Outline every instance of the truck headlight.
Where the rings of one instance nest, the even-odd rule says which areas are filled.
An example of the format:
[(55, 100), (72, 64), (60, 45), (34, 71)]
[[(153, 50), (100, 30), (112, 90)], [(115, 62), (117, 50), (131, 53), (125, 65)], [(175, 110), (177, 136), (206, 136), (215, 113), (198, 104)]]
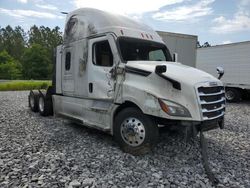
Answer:
[(171, 102), (166, 100), (160, 99), (158, 99), (160, 105), (162, 110), (168, 114), (172, 116), (190, 117), (191, 117), (191, 115), (189, 111), (183, 106), (179, 104)]

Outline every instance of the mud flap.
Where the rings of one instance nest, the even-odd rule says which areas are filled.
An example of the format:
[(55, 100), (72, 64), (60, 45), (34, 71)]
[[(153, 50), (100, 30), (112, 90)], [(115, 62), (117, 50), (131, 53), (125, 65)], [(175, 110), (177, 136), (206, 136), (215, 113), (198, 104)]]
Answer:
[(215, 176), (211, 170), (209, 166), (208, 155), (208, 151), (207, 153), (208, 148), (207, 145), (207, 141), (204, 135), (202, 129), (200, 132), (200, 144), (201, 152), (202, 162), (206, 175), (207, 173), (208, 178), (212, 184), (212, 185), (216, 186), (219, 182), (219, 181)]

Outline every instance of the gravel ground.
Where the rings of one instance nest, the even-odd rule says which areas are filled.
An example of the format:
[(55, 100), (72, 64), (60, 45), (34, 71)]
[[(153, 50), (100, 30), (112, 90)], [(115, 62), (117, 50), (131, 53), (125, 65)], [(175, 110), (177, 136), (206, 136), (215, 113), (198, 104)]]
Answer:
[[(160, 142), (152, 152), (146, 155), (137, 157), (122, 152), (109, 135), (71, 123), (69, 121), (58, 118), (50, 117), (42, 117), (37, 114), (30, 111), (27, 104), (27, 100), (28, 92), (0, 92), (0, 187), (110, 187), (198, 187), (212, 187), (204, 172), (201, 161), (198, 142), (185, 144), (182, 133), (170, 132), (161, 133)], [(250, 170), (249, 166), (250, 156), (250, 131), (249, 127), (250, 117), (250, 102), (243, 102), (239, 104), (228, 104), (227, 108), (225, 126), (225, 130), (214, 130), (205, 134), (208, 139), (210, 163), (210, 166), (221, 183), (217, 187), (250, 187)]]

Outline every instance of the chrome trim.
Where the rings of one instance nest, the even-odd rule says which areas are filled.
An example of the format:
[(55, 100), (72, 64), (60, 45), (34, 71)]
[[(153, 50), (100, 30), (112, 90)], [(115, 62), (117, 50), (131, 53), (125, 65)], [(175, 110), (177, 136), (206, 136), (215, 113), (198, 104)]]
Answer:
[(213, 109), (212, 110), (202, 109), (203, 114), (204, 113), (208, 113), (206, 112), (210, 113), (208, 112), (213, 112), (221, 110), (225, 108), (225, 105), (223, 105), (219, 108)]
[(223, 94), (225, 93), (224, 90), (220, 90), (222, 91), (216, 93), (212, 93), (206, 94), (202, 92), (198, 92), (199, 94), (199, 96), (213, 96)]
[[(197, 95), (198, 103), (200, 111), (201, 118), (203, 121), (207, 120), (211, 120), (216, 119), (225, 115), (225, 104), (226, 100), (224, 94), (225, 96), (225, 89), (221, 83), (217, 83), (219, 84), (216, 86), (210, 86), (209, 83), (211, 82), (200, 82), (195, 85), (195, 91)], [(209, 92), (209, 89), (207, 94), (201, 91), (199, 93), (199, 88), (202, 88), (200, 87), (207, 88), (221, 87), (220, 91), (215, 93), (211, 92)], [(200, 98), (205, 97), (205, 98), (211, 96), (220, 96), (218, 95), (222, 95), (219, 100), (215, 101), (206, 102), (206, 100), (202, 99)], [(218, 104), (216, 103), (221, 103), (221, 107), (219, 107), (215, 109), (211, 109), (211, 110), (206, 109), (206, 105), (214, 104)], [(218, 111), (220, 114), (216, 116), (210, 118), (204, 113), (215, 112)]]
[(220, 115), (213, 117), (209, 118), (205, 116), (204, 118), (203, 116), (203, 120), (212, 120), (220, 117), (226, 114), (224, 112), (223, 110), (222, 113)]
[(215, 101), (207, 102), (203, 100), (200, 100), (200, 104), (203, 104), (201, 105), (206, 104), (213, 104), (225, 101), (225, 97), (223, 97), (219, 100)]

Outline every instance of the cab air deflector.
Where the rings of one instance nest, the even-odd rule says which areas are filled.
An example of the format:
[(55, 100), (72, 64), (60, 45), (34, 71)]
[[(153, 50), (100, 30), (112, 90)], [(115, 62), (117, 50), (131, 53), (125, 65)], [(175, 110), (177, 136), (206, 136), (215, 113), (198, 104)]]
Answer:
[(176, 90), (181, 90), (181, 84), (177, 81), (170, 78), (160, 73), (158, 73), (156, 72), (157, 75), (168, 81), (172, 83), (173, 88), (178, 89)]
[(173, 87), (178, 90), (181, 90), (181, 84), (177, 81), (170, 78), (162, 74), (165, 73), (167, 70), (167, 66), (165, 65), (157, 65), (155, 68), (155, 73), (159, 76), (172, 83)]
[[(152, 72), (136, 68), (128, 66), (125, 66), (125, 72), (139, 75), (147, 77), (148, 76), (152, 73)], [(168, 81), (172, 83), (173, 88), (178, 89), (176, 90), (181, 90), (181, 84), (177, 81), (166, 76), (160, 73), (156, 72), (155, 72), (157, 75)]]

